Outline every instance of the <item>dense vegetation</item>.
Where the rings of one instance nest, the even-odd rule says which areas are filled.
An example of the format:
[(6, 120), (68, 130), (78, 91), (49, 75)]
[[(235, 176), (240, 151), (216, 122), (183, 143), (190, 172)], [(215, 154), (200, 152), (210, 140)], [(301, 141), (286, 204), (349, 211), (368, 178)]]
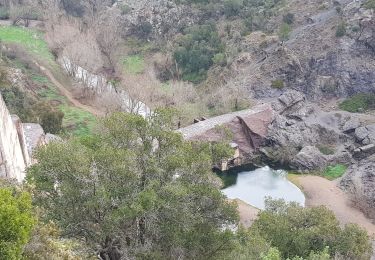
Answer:
[[(353, 224), (341, 229), (332, 212), (323, 207), (306, 209), (299, 206), (278, 201), (268, 201), (266, 209), (250, 229), (240, 228), (233, 232), (238, 220), (235, 204), (228, 202), (219, 189), (220, 183), (211, 171), (212, 162), (230, 156), (231, 149), (226, 149), (220, 144), (211, 144), (183, 141), (180, 135), (173, 132), (174, 119), (171, 111), (160, 111), (149, 119), (129, 114), (117, 113), (103, 120), (97, 134), (61, 143), (53, 143), (41, 148), (36, 155), (38, 162), (28, 170), (27, 182), (31, 185), (35, 205), (44, 212), (40, 216), (43, 225), (37, 228), (37, 236), (48, 236), (47, 241), (56, 241), (56, 236), (45, 232), (56, 228), (47, 225), (52, 221), (57, 224), (62, 236), (79, 241), (85, 238), (87, 250), (93, 255), (100, 254), (103, 259), (120, 259), (120, 257), (146, 259), (285, 259), (330, 259), (330, 256), (340, 255), (353, 259), (367, 259), (371, 247), (366, 232)], [(36, 253), (43, 256), (54, 243), (47, 243)], [(54, 246), (49, 253), (60, 251)], [(26, 251), (27, 255), (32, 255), (32, 251)], [(39, 238), (30, 242), (36, 244)]]
[(373, 109), (375, 108), (375, 94), (370, 93), (368, 94), (361, 93), (359, 94), (353, 95), (353, 96), (345, 100), (339, 104), (340, 109), (350, 112), (364, 112), (368, 110)]
[[(259, 217), (251, 227), (259, 231), (260, 235), (270, 242), (272, 246), (278, 249), (283, 259), (300, 259), (309, 258), (313, 252), (323, 252), (327, 246), (331, 255), (341, 256), (345, 259), (369, 259), (372, 249), (366, 232), (355, 225), (348, 225), (341, 229), (333, 213), (324, 207), (308, 208), (304, 208), (295, 204), (287, 204), (282, 201), (268, 201), (266, 204), (266, 210), (260, 213)], [(312, 258), (316, 260), (322, 258)]]
[(178, 42), (179, 46), (174, 53), (174, 57), (182, 70), (182, 79), (198, 83), (205, 79), (207, 71), (216, 59), (217, 63), (223, 62), (225, 58), (223, 54), (224, 50), (224, 45), (222, 44), (217, 32), (215, 25), (209, 23), (208, 25), (196, 26), (187, 29), (183, 37)]
[(35, 220), (33, 216), (30, 193), (25, 192), (21, 192), (9, 187), (0, 187), (0, 259), (19, 259), (23, 251), (23, 247), (27, 242), (34, 224)]

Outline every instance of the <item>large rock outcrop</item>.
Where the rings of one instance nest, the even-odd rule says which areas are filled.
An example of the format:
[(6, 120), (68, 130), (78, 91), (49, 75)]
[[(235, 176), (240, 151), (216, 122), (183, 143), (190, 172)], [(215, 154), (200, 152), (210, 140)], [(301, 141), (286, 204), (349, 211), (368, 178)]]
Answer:
[(373, 155), (353, 165), (348, 169), (346, 174), (340, 182), (340, 186), (351, 195), (354, 204), (367, 214), (370, 218), (375, 219), (375, 155)]

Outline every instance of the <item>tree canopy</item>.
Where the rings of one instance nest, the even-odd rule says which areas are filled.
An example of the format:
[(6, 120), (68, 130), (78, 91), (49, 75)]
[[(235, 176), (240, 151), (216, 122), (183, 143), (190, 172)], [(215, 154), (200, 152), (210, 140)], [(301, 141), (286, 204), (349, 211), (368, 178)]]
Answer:
[(156, 113), (152, 118), (146, 119), (136, 115), (117, 113), (103, 120), (100, 134), (61, 143), (53, 143), (37, 151), (36, 158), (39, 163), (28, 169), (28, 182), (35, 186), (35, 202), (46, 210), (46, 219), (54, 220), (62, 228), (63, 234), (75, 237), (85, 237), (104, 259), (118, 259), (122, 257), (139, 257), (143, 259), (176, 259), (182, 257), (186, 259), (211, 259), (231, 249), (233, 234), (227, 227), (235, 224), (238, 217), (234, 205), (228, 202), (219, 189), (220, 183), (211, 172), (211, 145), (197, 143), (185, 142), (180, 135), (172, 131), (171, 116), (165, 113)]
[(29, 193), (25, 192), (17, 192), (13, 189), (9, 188), (0, 188), (0, 259), (8, 259), (6, 260), (20, 259), (24, 245), (28, 242), (29, 236), (35, 222), (32, 212), (31, 197)]

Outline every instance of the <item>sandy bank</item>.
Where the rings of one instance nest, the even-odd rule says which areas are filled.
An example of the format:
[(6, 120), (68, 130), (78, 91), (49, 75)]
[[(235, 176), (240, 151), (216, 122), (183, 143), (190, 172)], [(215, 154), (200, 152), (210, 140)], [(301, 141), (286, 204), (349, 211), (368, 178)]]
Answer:
[(297, 180), (300, 186), (303, 190), (306, 196), (306, 207), (323, 205), (327, 207), (334, 212), (337, 218), (342, 225), (350, 223), (355, 223), (367, 230), (369, 234), (374, 237), (375, 235), (375, 226), (370, 219), (365, 216), (362, 212), (354, 207), (351, 203), (351, 201), (346, 193), (344, 193), (341, 189), (337, 187), (337, 181), (330, 181), (324, 178), (317, 176), (302, 175), (297, 178)]

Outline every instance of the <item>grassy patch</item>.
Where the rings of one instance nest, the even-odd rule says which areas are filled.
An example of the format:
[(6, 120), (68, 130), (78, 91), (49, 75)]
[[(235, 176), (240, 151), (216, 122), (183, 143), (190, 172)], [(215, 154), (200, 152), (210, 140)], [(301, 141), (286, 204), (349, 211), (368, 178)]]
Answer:
[(322, 154), (327, 155), (333, 155), (335, 153), (335, 149), (329, 146), (321, 144), (320, 144), (316, 145), (316, 146)]
[(298, 178), (302, 175), (294, 172), (288, 172), (287, 177), (287, 179), (295, 185), (300, 189), (302, 190), (302, 186), (299, 181)]
[(339, 164), (337, 164), (333, 166), (329, 166), (324, 170), (323, 175), (326, 178), (330, 180), (332, 180), (336, 179), (340, 177), (346, 172), (347, 168), (345, 165)]
[(53, 61), (53, 56), (50, 51), (46, 43), (43, 38), (43, 34), (35, 30), (24, 28), (12, 26), (0, 26), (0, 40), (6, 43), (13, 43), (18, 44), (24, 47), (27, 51), (36, 56), (48, 61)]
[(275, 80), (274, 79), (271, 83), (271, 87), (273, 88), (280, 89), (284, 88), (284, 84), (283, 80), (279, 79)]
[(70, 105), (65, 97), (61, 95), (57, 89), (51, 84), (47, 78), (39, 75), (33, 75), (32, 78), (35, 82), (42, 84), (45, 87), (39, 89), (37, 93), (41, 99), (49, 102), (54, 101), (59, 101), (61, 105), (57, 106), (58, 109), (64, 113), (63, 123), (63, 127), (66, 133), (72, 134), (76, 136), (81, 136), (89, 134), (92, 130), (96, 123), (96, 119), (95, 116), (88, 112)]
[(67, 131), (72, 133), (73, 135), (80, 136), (87, 135), (91, 133), (96, 124), (96, 117), (90, 113), (81, 109), (67, 105), (68, 104), (64, 104), (60, 106), (59, 105), (60, 110), (64, 113), (63, 126)]
[(134, 55), (132, 56), (128, 56), (128, 57), (124, 59), (123, 63), (125, 71), (132, 74), (139, 74), (143, 72), (145, 66), (143, 57), (142, 57), (139, 55)]
[(352, 96), (339, 104), (339, 108), (346, 111), (351, 112), (364, 112), (371, 109), (375, 109), (375, 94), (370, 94), (361, 93)]

